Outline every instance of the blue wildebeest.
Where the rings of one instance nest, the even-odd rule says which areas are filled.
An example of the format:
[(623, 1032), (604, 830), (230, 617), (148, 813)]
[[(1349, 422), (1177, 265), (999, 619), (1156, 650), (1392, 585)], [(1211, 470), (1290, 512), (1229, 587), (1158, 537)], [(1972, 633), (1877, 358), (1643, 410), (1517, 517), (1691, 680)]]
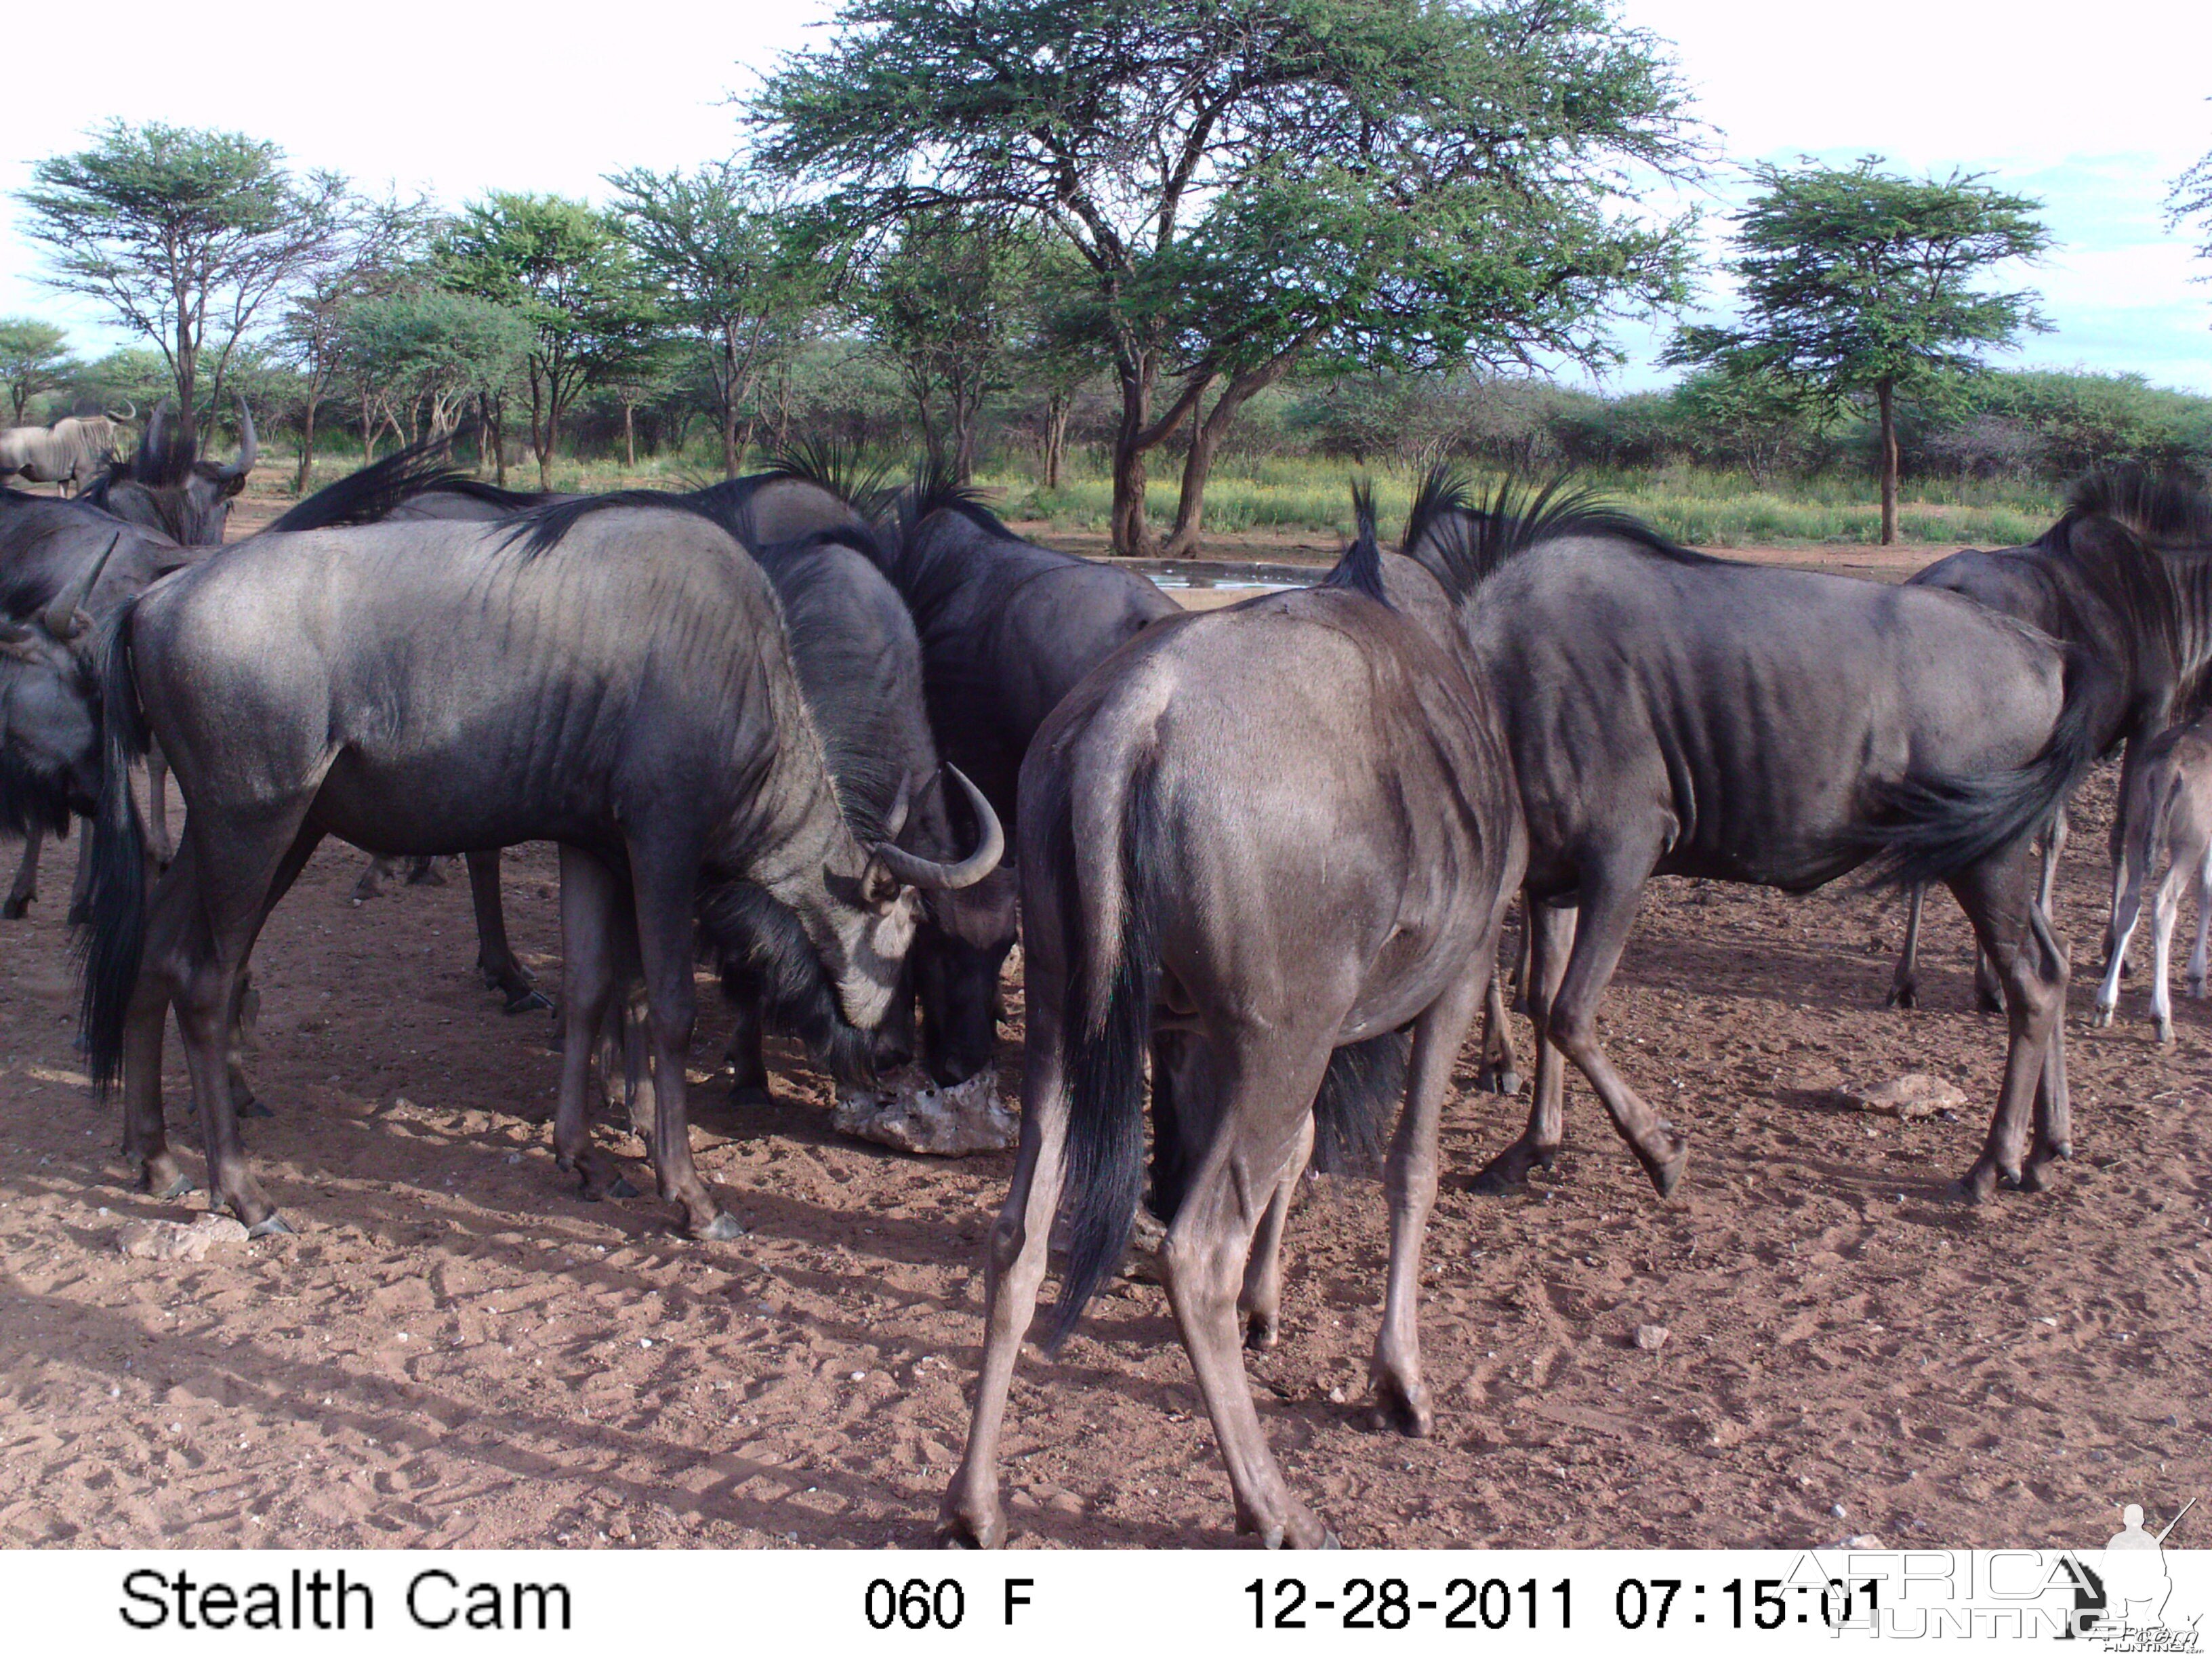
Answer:
[[(565, 1020), (570, 1031), (598, 1031), (623, 958), (641, 963), (650, 1003), (656, 1109), (653, 1151), (660, 1188), (696, 1237), (726, 1239), (738, 1231), (697, 1175), (689, 1146), (684, 1060), (692, 1033), (694, 914), (718, 934), (726, 900), (738, 888), (768, 896), (795, 938), (778, 969), (828, 987), (837, 1018), (863, 1030), (881, 1020), (915, 927), (914, 886), (944, 878), (942, 869), (862, 844), (844, 820), (766, 578), (723, 527), (694, 507), (611, 499), (544, 509), (517, 526), (427, 522), (262, 535), (124, 606), (106, 629), (100, 673), (105, 726), (84, 1018), (96, 1082), (125, 1079), (126, 1149), (157, 1191), (182, 1180), (164, 1137), (159, 1086), (164, 1009), (176, 1006), (216, 1197), (256, 1230), (283, 1227), (240, 1150), (220, 1054), (255, 934), (325, 834), (392, 855), (439, 855), (544, 839), (561, 845)], [(131, 757), (150, 735), (167, 750), (190, 808), (177, 858), (146, 899), (143, 838), (124, 781)], [(559, 1157), (600, 1189), (610, 1177), (588, 1145), (585, 1099), (592, 1043), (565, 1044), (554, 1139)]]
[[(2094, 725), (2101, 754), (2124, 744), (2119, 793), (2127, 799), (2143, 747), (2201, 692), (2205, 641), (2212, 630), (2202, 582), (2191, 579), (2212, 553), (2212, 502), (2186, 480), (2126, 466), (2094, 474), (2071, 491), (2068, 514), (2033, 544), (1991, 551), (1966, 550), (1932, 563), (1911, 579), (1911, 585), (1944, 588), (2029, 623), (2091, 658), (2102, 672)], [(2084, 564), (2073, 546), (2073, 526), (2085, 517), (2109, 517), (2129, 527), (2163, 569), (2171, 596), (2134, 604), (2112, 591), (2100, 567)], [(1906, 938), (1887, 997), (1891, 1006), (1911, 1007), (1917, 1000), (1917, 951), (1925, 889), (1917, 885), (1909, 892)], [(2067, 831), (2063, 806), (2045, 843), (2039, 899), (2047, 910)], [(2002, 1006), (1985, 954), (1977, 950), (1976, 989), (1981, 1007), (1993, 1012)], [(2110, 849), (2116, 868), (2122, 856), (2120, 820), (2116, 817)], [(2109, 956), (2115, 940), (2108, 932), (2104, 945)]]
[(194, 440), (179, 430), (167, 399), (155, 407), (131, 458), (106, 466), (84, 493), (86, 500), (118, 517), (163, 533), (184, 546), (219, 545), (224, 541), (230, 503), (243, 489), (258, 457), (258, 438), (249, 405), (240, 398), (240, 445), (234, 460), (225, 463), (200, 459)]
[(2206, 995), (2208, 939), (2212, 937), (2212, 713), (2188, 725), (2172, 728), (2147, 744), (2121, 803), (2118, 827), (2120, 857), (2115, 873), (2109, 932), (2112, 945), (2096, 998), (2094, 1024), (2109, 1025), (2114, 1017), (2126, 947), (2140, 920), (2142, 889), (2164, 859), (2165, 869), (2154, 888), (2150, 1008), (2160, 1043), (2171, 1043), (2173, 1034), (2168, 973), (2171, 943), (2184, 888), (2195, 885), (2197, 905), (2197, 935), (2185, 971), (2191, 994), (2201, 1000)]
[[(1525, 503), (1506, 486), (1489, 501), (1440, 514), (1411, 551), (1434, 568), (1490, 571), (1462, 604), (1462, 620), (1510, 732), (1528, 829), (1529, 1006), (1540, 1047), (1528, 1128), (1484, 1170), (1483, 1185), (1513, 1185), (1554, 1158), (1563, 1134), (1563, 1056), (1582, 1069), (1662, 1194), (1677, 1183), (1688, 1149), (1613, 1068), (1595, 1036), (1595, 1018), (1650, 876), (1666, 872), (1809, 891), (1869, 862), (1891, 879), (1948, 882), (2004, 981), (2011, 1028), (2004, 1081), (1986, 1148), (1962, 1184), (1977, 1199), (2001, 1182), (2035, 1188), (2044, 1165), (2071, 1151), (2060, 1018), (2068, 965), (2035, 897), (2032, 842), (2098, 750), (2097, 714), (2109, 689), (2094, 666), (2029, 627), (1947, 592), (1735, 563), (1679, 549), (1632, 520), (1552, 491)], [(2117, 520), (2089, 514), (2073, 526), (2075, 553), (2148, 628), (2154, 622), (2149, 554)]]
[(112, 464), (123, 427), (135, 416), (135, 407), (129, 414), (68, 417), (49, 428), (20, 427), (0, 430), (0, 478), (23, 478), (32, 482), (63, 483), (82, 493), (102, 470)]
[(1426, 1433), (1432, 1411), (1419, 1363), (1419, 1251), (1436, 1187), (1437, 1114), (1453, 1062), (1485, 987), (1525, 849), (1504, 737), (1462, 641), (1448, 653), (1422, 625), (1384, 604), (1370, 514), (1329, 582), (1164, 623), (1109, 658), (1044, 720), (1021, 768), (1020, 885), (1026, 932), (1024, 1107), (1017, 1170), (987, 1250), (988, 1336), (969, 1439), (942, 1511), (948, 1539), (990, 1546), (1004, 1540), (996, 1460), (1011, 1376), (1047, 1264), (1048, 1237), (1064, 1193), (1070, 1208), (1069, 1260), (1050, 1342), (1057, 1346), (1123, 1254), (1142, 1185), (1146, 1053), (1154, 1091), (1154, 1205), (1167, 1224), (1162, 1274), (1231, 1476), (1238, 1526), (1273, 1545), (1321, 1546), (1325, 1528), (1289, 1491), (1267, 1447), (1242, 1361), (1239, 1314), (1254, 1340), (1273, 1340), (1279, 1291), (1276, 1250), (1291, 1193), (1319, 1138), (1327, 1164), (1381, 1141), (1400, 1082), (1404, 1100), (1386, 1165), (1392, 1232), (1386, 1306), (1373, 1365), (1380, 1403), (1411, 1433)]
[[(1017, 822), (1019, 769), (1035, 732), (1069, 690), (1109, 654), (1152, 624), (1184, 613), (1144, 576), (1022, 540), (943, 471), (924, 473), (897, 501), (896, 533), (883, 537), (884, 571), (907, 602), (920, 636), (931, 726), (944, 759), (975, 780), (1005, 822)], [(927, 1063), (939, 1083), (958, 1084), (989, 1064), (995, 1049), (999, 976), (1013, 941), (1013, 872), (1000, 876), (995, 904), (1004, 920), (980, 929), (932, 928), (919, 941), (912, 961), (923, 1005)]]

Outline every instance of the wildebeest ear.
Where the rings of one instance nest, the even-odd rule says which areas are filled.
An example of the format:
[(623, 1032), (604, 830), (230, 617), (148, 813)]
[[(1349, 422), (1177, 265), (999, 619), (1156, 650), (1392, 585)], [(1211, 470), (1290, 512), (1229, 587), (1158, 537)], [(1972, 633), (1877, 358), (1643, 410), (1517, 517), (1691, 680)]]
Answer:
[(897, 898), (902, 884), (879, 857), (872, 856), (861, 876), (860, 889), (863, 902), (878, 908), (888, 906)]

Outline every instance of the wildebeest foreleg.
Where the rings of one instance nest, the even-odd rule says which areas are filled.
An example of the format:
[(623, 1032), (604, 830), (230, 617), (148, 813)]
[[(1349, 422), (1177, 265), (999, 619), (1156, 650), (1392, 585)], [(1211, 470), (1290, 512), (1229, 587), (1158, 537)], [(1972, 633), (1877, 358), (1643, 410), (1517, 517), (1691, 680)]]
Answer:
[(2096, 995), (2092, 1023), (2094, 1027), (2106, 1027), (2113, 1021), (2125, 955), (2141, 917), (2142, 887), (2156, 851), (2148, 838), (2135, 845), (2123, 837), (2115, 865), (2112, 900), (2106, 928), (2106, 952), (2102, 977)]
[(1533, 1167), (1552, 1168), (1564, 1138), (1565, 1056), (1547, 1035), (1549, 1013), (1572, 951), (1579, 914), (1574, 908), (1547, 905), (1523, 897), (1528, 933), (1528, 963), (1523, 981), (1534, 1036), (1535, 1066), (1528, 1121), (1521, 1137), (1490, 1161), (1474, 1180), (1475, 1191), (1502, 1192), (1522, 1186)]
[(1049, 1238), (1060, 1194), (1068, 1100), (1060, 1065), (1060, 1011), (1039, 994), (1042, 975), (1032, 977), (1024, 1051), (1022, 1112), (1017, 1161), (1008, 1194), (989, 1235), (985, 1255), (986, 1336), (969, 1434), (940, 1511), (939, 1536), (944, 1542), (995, 1549), (1005, 1542), (1006, 1527), (999, 1495), (999, 1447), (1013, 1370), (1030, 1323), (1048, 1261)]
[(141, 1188), (163, 1200), (179, 1198), (196, 1184), (183, 1173), (167, 1144), (161, 1090), (162, 1054), (167, 1014), (174, 988), (173, 969), (181, 960), (185, 933), (197, 919), (188, 898), (194, 857), (188, 837), (179, 857), (152, 886), (141, 965), (125, 1019), (122, 1048), (124, 1156), (139, 1164)]
[(671, 847), (636, 843), (631, 848), (632, 890), (637, 921), (637, 947), (650, 1007), (654, 1094), (653, 1150), (661, 1196), (683, 1206), (689, 1234), (695, 1238), (720, 1242), (742, 1236), (738, 1220), (721, 1209), (696, 1170), (689, 1139), (686, 1067), (696, 1024), (693, 910), (698, 866), (697, 856)]
[(1903, 1009), (1917, 1007), (1917, 956), (1927, 888), (1916, 883), (1907, 890), (1905, 939), (1893, 972), (1893, 982), (1885, 1000), (1887, 1006)]
[(22, 854), (9, 891), (3, 903), (0, 903), (0, 918), (13, 920), (25, 917), (29, 904), (36, 896), (36, 876), (45, 836), (43, 830), (34, 827), (27, 831)]
[(1403, 1433), (1425, 1438), (1433, 1430), (1433, 1411), (1421, 1372), (1418, 1319), (1421, 1250), (1437, 1183), (1437, 1142), (1441, 1106), (1451, 1072), (1486, 986), (1494, 984), (1495, 936), (1486, 951), (1476, 953), (1474, 970), (1422, 1014), (1415, 1024), (1403, 1107), (1384, 1174), (1390, 1211), (1390, 1248), (1385, 1309), (1372, 1362), (1371, 1380), (1379, 1412)]
[(1543, 1027), (1547, 1036), (1589, 1080), (1662, 1196), (1672, 1194), (1686, 1159), (1687, 1143), (1653, 1112), (1613, 1067), (1595, 1032), (1595, 1014), (1631, 932), (1643, 886), (1642, 866), (1622, 861), (1609, 868), (1585, 869), (1573, 951)]
[(1965, 1196), (1976, 1201), (1987, 1197), (1999, 1183), (2034, 1188), (2041, 1184), (2034, 1170), (2069, 1150), (2061, 1144), (2038, 1145), (2033, 1170), (2026, 1163), (2031, 1109), (2043, 1093), (2043, 1126), (2047, 1135), (2058, 1107), (2049, 1070), (2048, 1047), (2063, 1001), (2068, 974), (2066, 961), (2034, 901), (2034, 877), (2024, 847), (1976, 865), (1950, 883), (1996, 967), (2006, 994), (2009, 1044), (1999, 1100), (1984, 1152), (1960, 1182)]
[(1485, 1001), (1485, 1015), (1480, 1057), (1481, 1081), (1500, 1095), (1510, 1096), (1517, 1093), (1522, 1083), (1504, 988), (1504, 975), (1492, 971)]
[(733, 1073), (728, 1103), (734, 1107), (765, 1107), (774, 1103), (763, 1052), (763, 1011), (762, 992), (757, 979), (748, 972), (733, 970), (725, 974), (724, 988), (732, 1007), (732, 1025), (723, 1058)]
[(469, 853), (465, 859), (479, 947), (477, 964), (488, 986), (507, 998), (503, 1011), (509, 1015), (551, 1008), (551, 1002), (535, 988), (534, 981), (514, 955), (505, 928), (501, 885), (501, 854), (497, 849)]
[(578, 849), (564, 846), (560, 850), (562, 928), (563, 968), (561, 1014), (563, 1033), (561, 1079), (555, 1114), (554, 1142), (557, 1167), (578, 1173), (586, 1196), (594, 1200), (634, 1193), (591, 1140), (588, 1106), (591, 1068), (603, 1025), (615, 1005), (620, 961), (617, 930), (633, 927), (623, 886), (600, 860)]

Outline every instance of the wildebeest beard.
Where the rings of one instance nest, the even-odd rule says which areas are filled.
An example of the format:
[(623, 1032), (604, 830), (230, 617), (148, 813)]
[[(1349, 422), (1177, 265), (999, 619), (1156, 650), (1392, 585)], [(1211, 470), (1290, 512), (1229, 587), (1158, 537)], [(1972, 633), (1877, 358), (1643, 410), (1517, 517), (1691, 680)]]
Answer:
[(873, 1081), (873, 1033), (851, 1024), (845, 1017), (835, 987), (795, 915), (757, 884), (739, 880), (714, 887), (704, 896), (699, 912), (702, 929), (726, 982), (744, 986), (762, 994), (770, 1023), (799, 1037), (815, 1062), (841, 1083), (860, 1085)]

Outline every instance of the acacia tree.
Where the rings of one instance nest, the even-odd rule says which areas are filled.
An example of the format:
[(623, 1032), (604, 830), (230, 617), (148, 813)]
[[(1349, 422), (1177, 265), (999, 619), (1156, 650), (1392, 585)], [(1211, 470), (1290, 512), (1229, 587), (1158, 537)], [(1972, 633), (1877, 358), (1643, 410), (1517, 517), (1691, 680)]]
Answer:
[(780, 185), (731, 161), (708, 163), (690, 173), (635, 168), (607, 178), (618, 194), (611, 210), (641, 265), (659, 287), (658, 306), (672, 323), (696, 335), (705, 348), (726, 476), (735, 477), (741, 465), (740, 420), (755, 398), (759, 376), (796, 318), (819, 304), (823, 284), (820, 268), (796, 229), (797, 218)]
[[(2203, 239), (2197, 248), (2198, 257), (2212, 262), (2212, 152), (2209, 152), (2173, 180), (2166, 204), (2169, 227), (2177, 229), (2193, 220)], [(2212, 281), (2212, 275), (2198, 280)]]
[(335, 230), (346, 185), (337, 174), (315, 171), (295, 181), (278, 146), (236, 133), (116, 120), (100, 131), (92, 148), (35, 163), (33, 186), (16, 194), (27, 211), (24, 232), (49, 252), (48, 286), (100, 301), (130, 329), (152, 341), (166, 358), (178, 401), (180, 436), (195, 439), (203, 355), (213, 353), (207, 403), (218, 404), (228, 365), (262, 308), (323, 252)]
[(612, 220), (579, 201), (556, 196), (496, 192), (466, 208), (441, 238), (441, 256), (450, 287), (518, 311), (532, 326), (533, 338), (524, 364), (531, 409), (531, 434), (542, 489), (551, 489), (550, 471), (563, 416), (579, 395), (629, 362), (654, 320), (650, 295)]
[(1114, 454), (1114, 544), (1125, 554), (1152, 550), (1144, 505), (1147, 453), (1197, 415), (1175, 549), (1194, 544), (1211, 458), (1243, 405), (1310, 351), (1386, 351), (1411, 363), (1553, 352), (1590, 360), (1604, 351), (1595, 325), (1612, 304), (1670, 299), (1680, 280), (1685, 227), (1632, 217), (1620, 197), (1633, 167), (1679, 166), (1691, 151), (1674, 70), (1650, 35), (1619, 25), (1602, 0), (846, 0), (828, 44), (791, 57), (750, 106), (765, 163), (824, 187), (830, 210), (863, 228), (918, 214), (981, 209), (1028, 218), (1077, 250), (1097, 295), (1122, 402)]
[(1976, 173), (1915, 179), (1881, 173), (1881, 156), (1867, 156), (1846, 169), (1808, 163), (1795, 170), (1760, 163), (1750, 170), (1759, 191), (1735, 219), (1737, 256), (1727, 267), (1741, 287), (1747, 318), (1738, 327), (1698, 325), (1680, 331), (1666, 355), (1675, 364), (1708, 363), (1775, 377), (1832, 406), (1870, 398), (1877, 416), (1882, 544), (1894, 542), (1899, 461), (1894, 406), (1899, 395), (1936, 395), (1990, 349), (2011, 347), (2022, 330), (2043, 328), (2032, 290), (1992, 291), (1980, 286), (1992, 266), (2040, 255), (2051, 239), (2034, 216), (2041, 203), (1984, 185)]
[(384, 419), (406, 444), (416, 441), (425, 429), (432, 439), (448, 439), (486, 386), (502, 385), (515, 374), (532, 343), (530, 325), (517, 313), (481, 298), (421, 284), (393, 293), (358, 300), (343, 313), (334, 354), (357, 375), (365, 409), (381, 409)]
[(10, 403), (11, 425), (22, 425), (30, 399), (65, 386), (83, 368), (68, 352), (64, 330), (29, 317), (0, 318), (0, 386), (4, 386)]
[(295, 370), (301, 407), (300, 449), (295, 481), (295, 493), (304, 492), (311, 479), (317, 443), (318, 415), (339, 370), (341, 338), (349, 311), (365, 301), (391, 295), (404, 287), (427, 251), (435, 215), (426, 198), (404, 201), (391, 193), (380, 201), (349, 197), (335, 207), (333, 234), (296, 283), (277, 329), (277, 349)]

